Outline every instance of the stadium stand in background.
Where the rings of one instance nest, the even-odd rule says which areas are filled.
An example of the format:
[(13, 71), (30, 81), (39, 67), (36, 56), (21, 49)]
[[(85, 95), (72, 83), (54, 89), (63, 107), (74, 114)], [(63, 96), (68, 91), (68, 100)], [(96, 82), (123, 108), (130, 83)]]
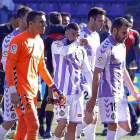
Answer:
[[(53, 11), (64, 12), (70, 13), (72, 16), (71, 21), (79, 23), (84, 22), (86, 22), (87, 19), (86, 18), (87, 13), (91, 7), (95, 6), (104, 8), (107, 12), (107, 16), (109, 17), (112, 22), (116, 17), (121, 16), (125, 14), (130, 14), (134, 16), (135, 23), (134, 24), (134, 29), (135, 29), (140, 32), (140, 28), (139, 27), (140, 21), (139, 16), (136, 12), (137, 7), (139, 2), (139, 0), (13, 0), (15, 4), (15, 8), (12, 13), (13, 15), (14, 13), (15, 15), (17, 6), (20, 4), (28, 5), (30, 7), (35, 10), (41, 10), (48, 14), (48, 13)], [(1, 24), (1, 20), (0, 22)]]

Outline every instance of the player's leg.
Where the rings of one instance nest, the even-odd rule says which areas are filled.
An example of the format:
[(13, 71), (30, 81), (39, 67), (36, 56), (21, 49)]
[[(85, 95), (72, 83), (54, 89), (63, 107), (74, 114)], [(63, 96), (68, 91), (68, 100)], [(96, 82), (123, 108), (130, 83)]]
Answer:
[(6, 136), (6, 135), (10, 128), (14, 125), (15, 121), (19, 120), (18, 119), (16, 112), (14, 107), (10, 105), (12, 104), (10, 104), (11, 102), (11, 97), (9, 91), (9, 89), (8, 88), (4, 88), (4, 121), (0, 127), (0, 132), (2, 136), (3, 134), (3, 137)]
[[(48, 105), (47, 103), (45, 111), (46, 117), (46, 127), (47, 127), (46, 131), (43, 136), (43, 138), (47, 138), (52, 137), (51, 128), (54, 116), (54, 105)], [(48, 91), (45, 92), (48, 92), (48, 96), (52, 97), (53, 98), (52, 92), (50, 88), (48, 86)]]
[(97, 122), (98, 118), (98, 114), (96, 111), (94, 117), (95, 117), (92, 123), (88, 125), (88, 126), (85, 130), (84, 135), (85, 133), (85, 138), (88, 140), (95, 140), (96, 134), (95, 136)]
[(23, 115), (24, 121), (26, 122), (27, 128), (27, 140), (29, 139), (30, 140), (30, 139), (33, 140), (37, 140), (38, 139), (38, 135), (39, 123), (38, 119), (37, 112), (30, 112), (30, 113)]
[(15, 136), (14, 140), (24, 140), (27, 133), (27, 126), (25, 121), (23, 117), (24, 116), (20, 116), (18, 120), (17, 132)]
[(66, 136), (66, 140), (75, 140), (75, 136), (76, 128), (77, 124), (75, 123), (69, 123), (67, 130)]
[(124, 98), (122, 99), (118, 102), (118, 109), (119, 107), (118, 114), (118, 118), (120, 127), (118, 129), (116, 140), (117, 138), (117, 140), (126, 135), (131, 131), (130, 118), (130, 114), (128, 106), (128, 103), (126, 97), (122, 97)]

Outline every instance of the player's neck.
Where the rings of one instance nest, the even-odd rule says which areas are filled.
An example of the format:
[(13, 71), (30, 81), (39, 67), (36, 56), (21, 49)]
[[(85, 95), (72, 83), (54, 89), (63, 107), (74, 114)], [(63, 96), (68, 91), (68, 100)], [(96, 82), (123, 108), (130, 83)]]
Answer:
[(25, 29), (21, 27), (19, 27), (18, 30), (19, 33), (21, 33), (25, 31)]
[(27, 31), (31, 34), (35, 36), (39, 34), (34, 30), (33, 30), (30, 28), (28, 28)]
[(112, 34), (112, 37), (116, 43), (117, 44), (118, 44), (120, 43), (116, 41), (115, 37), (116, 36)]
[(93, 28), (90, 24), (89, 26), (89, 22), (87, 25), (87, 29), (88, 29), (93, 32), (95, 32), (95, 28), (94, 30)]

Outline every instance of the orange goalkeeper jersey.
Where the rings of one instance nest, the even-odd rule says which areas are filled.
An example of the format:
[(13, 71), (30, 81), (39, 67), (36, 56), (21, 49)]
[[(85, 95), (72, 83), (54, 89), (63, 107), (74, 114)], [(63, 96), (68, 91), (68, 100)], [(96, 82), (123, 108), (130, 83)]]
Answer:
[(17, 93), (22, 95), (24, 94), (29, 97), (35, 97), (37, 93), (38, 87), (38, 76), (37, 72), (39, 72), (41, 76), (47, 85), (49, 86), (53, 84), (51, 77), (46, 69), (45, 63), (44, 60), (44, 46), (43, 41), (40, 37), (39, 35), (35, 36), (31, 34), (27, 31), (24, 31), (24, 32), (14, 37), (11, 41), (9, 47), (6, 64), (6, 69), (5, 67), (7, 82), (8, 82), (8, 86), (15, 85), (14, 80), (13, 68), (16, 64), (17, 76)]

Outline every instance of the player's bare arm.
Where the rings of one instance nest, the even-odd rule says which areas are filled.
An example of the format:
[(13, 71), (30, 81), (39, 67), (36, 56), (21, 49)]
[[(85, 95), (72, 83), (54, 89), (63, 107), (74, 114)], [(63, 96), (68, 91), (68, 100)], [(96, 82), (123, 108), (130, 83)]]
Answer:
[(133, 84), (127, 71), (125, 67), (124, 72), (124, 82), (128, 88), (131, 92), (133, 96), (136, 100), (137, 103), (140, 99), (140, 94), (137, 93), (134, 88)]
[(92, 90), (92, 96), (89, 101), (86, 108), (86, 111), (90, 113), (93, 112), (93, 109), (95, 105), (97, 96), (98, 87), (100, 79), (100, 73), (104, 70), (96, 67), (95, 68), (94, 75), (93, 75)]

